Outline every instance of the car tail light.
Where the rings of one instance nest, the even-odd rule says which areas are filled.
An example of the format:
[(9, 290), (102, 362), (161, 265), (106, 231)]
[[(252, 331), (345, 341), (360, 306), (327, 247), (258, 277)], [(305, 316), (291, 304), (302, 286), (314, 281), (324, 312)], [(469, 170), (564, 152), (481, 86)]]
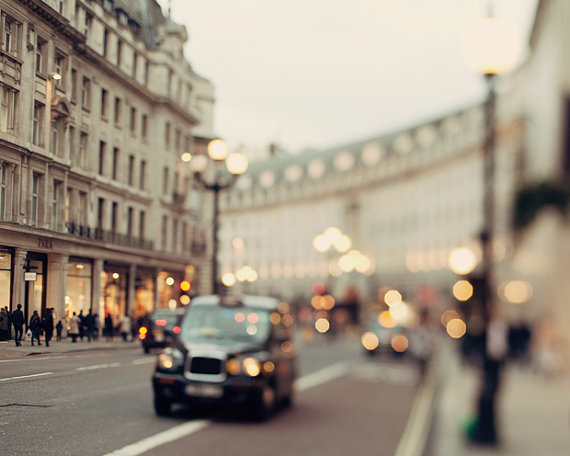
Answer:
[(175, 334), (179, 334), (181, 332), (181, 328), (179, 326), (175, 326), (173, 329), (173, 331)]
[(162, 326), (160, 327), (166, 326), (167, 322), (165, 319), (158, 319), (160, 320), (156, 320), (155, 325), (158, 326)]

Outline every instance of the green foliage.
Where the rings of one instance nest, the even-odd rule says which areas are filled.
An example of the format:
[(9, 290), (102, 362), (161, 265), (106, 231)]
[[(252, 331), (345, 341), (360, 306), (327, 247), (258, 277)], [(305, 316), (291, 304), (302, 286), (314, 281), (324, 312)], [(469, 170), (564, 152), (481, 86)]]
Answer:
[(567, 215), (570, 198), (570, 186), (566, 183), (561, 183), (550, 181), (545, 181), (538, 183), (529, 185), (519, 190), (515, 200), (513, 223), (515, 230), (519, 230), (523, 229), (531, 224), (537, 216), (541, 210), (547, 207), (552, 207), (556, 209), (563, 215)]

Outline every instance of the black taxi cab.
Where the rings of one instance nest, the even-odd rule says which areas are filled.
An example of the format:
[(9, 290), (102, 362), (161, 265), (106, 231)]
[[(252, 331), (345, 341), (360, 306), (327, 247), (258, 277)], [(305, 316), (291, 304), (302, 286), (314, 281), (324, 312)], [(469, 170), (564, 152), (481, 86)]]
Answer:
[(289, 405), (293, 398), (296, 373), (296, 351), (291, 336), (292, 317), (284, 309), (285, 304), (271, 297), (245, 295), (240, 297), (209, 295), (194, 298), (189, 306), (181, 323), (181, 330), (174, 343), (159, 354), (152, 378), (155, 412), (159, 415), (170, 415), (172, 405), (176, 403), (195, 404), (210, 406), (238, 406), (243, 414), (264, 420), (280, 405)]

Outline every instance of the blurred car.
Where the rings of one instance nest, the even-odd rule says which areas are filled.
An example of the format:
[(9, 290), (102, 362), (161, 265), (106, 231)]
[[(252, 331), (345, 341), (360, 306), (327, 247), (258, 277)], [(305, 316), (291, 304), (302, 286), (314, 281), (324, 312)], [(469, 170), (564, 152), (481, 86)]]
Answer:
[(392, 321), (384, 322), (379, 315), (370, 316), (366, 323), (364, 332), (361, 337), (361, 343), (367, 355), (373, 356), (382, 353), (391, 354), (397, 356), (404, 355), (408, 350), (409, 344), (407, 330), (403, 326), (394, 324)]
[(279, 301), (271, 297), (245, 296), (238, 298), (210, 295), (194, 298), (182, 321), (181, 331), (174, 345), (159, 354), (152, 378), (155, 411), (159, 415), (169, 415), (173, 403), (192, 404), (209, 407), (229, 406), (240, 407), (258, 419), (264, 420), (280, 405), (286, 406), (291, 404), (294, 391), (294, 383), (296, 376), (296, 351), (290, 336), (290, 328), (286, 325), (278, 309)]
[(175, 310), (164, 309), (160, 309), (150, 313), (144, 318), (142, 323), (138, 329), (138, 337), (141, 342), (144, 352), (147, 353), (153, 348), (164, 348), (170, 345), (180, 331), (180, 326), (181, 320), (184, 314), (184, 308), (180, 308)]

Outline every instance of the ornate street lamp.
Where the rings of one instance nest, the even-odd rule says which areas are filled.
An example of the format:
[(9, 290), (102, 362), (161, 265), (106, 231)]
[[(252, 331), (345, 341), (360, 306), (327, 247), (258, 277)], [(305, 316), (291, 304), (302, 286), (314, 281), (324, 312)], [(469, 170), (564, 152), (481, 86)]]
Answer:
[[(521, 48), (519, 35), (514, 26), (489, 14), (485, 19), (469, 28), (464, 35), (463, 48), (466, 61), (473, 69), (484, 76), (487, 88), (487, 96), (484, 108), (484, 128), (483, 159), (484, 163), (483, 176), (484, 197), (483, 208), (483, 224), (481, 232), (482, 264), (481, 279), (483, 285), (482, 310), (485, 321), (486, 333), (490, 330), (491, 317), (495, 306), (496, 287), (494, 281), (493, 246), (493, 237), (495, 214), (494, 182), (495, 178), (495, 120), (496, 82), (497, 76), (513, 69), (519, 60)], [(470, 437), (475, 442), (493, 445), (498, 442), (495, 414), (496, 394), (498, 390), (500, 373), (498, 363), (486, 351), (483, 355), (483, 376), (478, 405), (477, 426)]]
[[(241, 153), (230, 153), (226, 144), (223, 140), (216, 139), (209, 142), (207, 147), (209, 159), (204, 155), (196, 155), (191, 158), (190, 163), (190, 167), (194, 175), (194, 179), (204, 190), (213, 192), (214, 200), (213, 199), (212, 248), (212, 261), (211, 265), (212, 279), (212, 293), (219, 293), (221, 290), (219, 285), (221, 280), (218, 276), (218, 258), (219, 240), (218, 236), (219, 228), (219, 195), (221, 191), (231, 188), (234, 184), (238, 176), (242, 174), (247, 170), (248, 164), (247, 158)], [(211, 167), (210, 172), (207, 172), (209, 163), (214, 163)], [(225, 162), (225, 167), (229, 174), (225, 173), (223, 167)]]

